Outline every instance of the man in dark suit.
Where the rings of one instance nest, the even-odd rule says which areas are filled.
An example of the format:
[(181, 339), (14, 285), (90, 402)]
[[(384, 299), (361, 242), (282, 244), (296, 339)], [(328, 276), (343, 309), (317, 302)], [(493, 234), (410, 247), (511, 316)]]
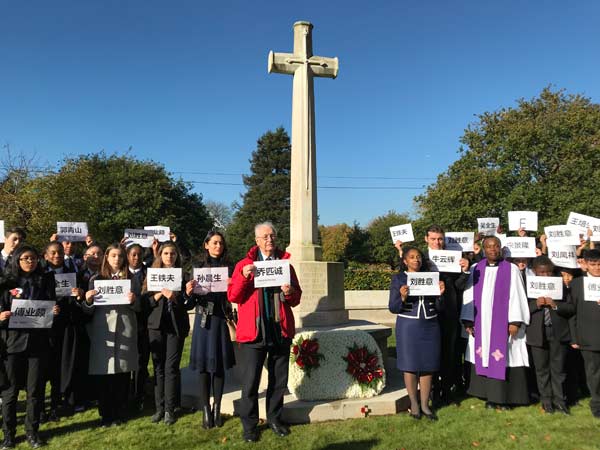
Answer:
[[(572, 347), (580, 349), (584, 360), (587, 381), (591, 396), (590, 406), (593, 416), (600, 419), (600, 326), (600, 301), (594, 301), (586, 300), (590, 293), (586, 294), (584, 281), (585, 277), (580, 277), (573, 280), (571, 291), (575, 308), (575, 312), (570, 322), (571, 329)], [(600, 250), (594, 249), (586, 252), (584, 257), (587, 268), (587, 275), (592, 283), (597, 280), (596, 286), (600, 286)]]
[[(530, 313), (530, 322), (526, 332), (527, 343), (530, 347), (534, 363), (538, 389), (539, 389), (542, 407), (546, 413), (553, 413), (555, 409), (568, 416), (569, 411), (567, 406), (564, 385), (566, 378), (566, 370), (565, 363), (569, 344), (571, 340), (568, 318), (574, 314), (574, 307), (569, 298), (563, 297), (562, 301), (556, 301), (548, 297), (528, 298)], [(536, 276), (549, 277), (554, 275), (554, 265), (547, 256), (538, 256), (533, 261), (532, 267)]]

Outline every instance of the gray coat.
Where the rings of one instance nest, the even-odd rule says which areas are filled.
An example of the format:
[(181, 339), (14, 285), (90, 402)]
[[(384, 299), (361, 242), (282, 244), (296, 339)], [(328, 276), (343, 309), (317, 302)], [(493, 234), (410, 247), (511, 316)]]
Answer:
[[(92, 315), (92, 320), (87, 326), (90, 342), (89, 375), (104, 375), (136, 371), (138, 367), (137, 328), (136, 312), (141, 302), (139, 295), (139, 290), (134, 287), (132, 279), (132, 291), (138, 295), (137, 299), (132, 305), (114, 306), (102, 306), (86, 305), (83, 310)], [(90, 280), (90, 289), (93, 289), (93, 280)]]

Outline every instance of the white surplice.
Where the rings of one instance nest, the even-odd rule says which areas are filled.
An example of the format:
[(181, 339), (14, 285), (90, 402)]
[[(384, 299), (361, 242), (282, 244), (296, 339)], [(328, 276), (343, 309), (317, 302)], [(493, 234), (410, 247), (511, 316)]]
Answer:
[[(529, 323), (530, 317), (528, 302), (520, 272), (516, 265), (510, 263), (511, 269), (509, 300), (508, 322), (522, 322), (516, 337), (509, 337), (508, 332), (508, 323), (506, 332), (508, 344), (507, 349), (507, 367), (529, 367), (525, 335), (526, 327)], [(482, 360), (484, 367), (488, 367), (491, 325), (494, 296), (494, 289), (498, 270), (498, 266), (487, 266), (485, 272), (485, 277), (483, 282), (481, 312), (481, 329), (475, 332), (481, 332)], [(470, 321), (475, 324), (473, 295), (474, 294), (473, 281), (474, 267), (472, 267), (468, 283), (463, 298), (463, 306), (461, 312), (461, 320)], [(475, 339), (469, 335), (465, 359), (475, 365)]]

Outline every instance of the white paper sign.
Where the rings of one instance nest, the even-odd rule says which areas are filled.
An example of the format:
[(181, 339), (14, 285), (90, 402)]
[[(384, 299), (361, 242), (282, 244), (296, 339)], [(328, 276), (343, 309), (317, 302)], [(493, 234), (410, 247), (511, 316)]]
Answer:
[(154, 230), (136, 229), (125, 229), (124, 234), (126, 247), (133, 244), (138, 244), (143, 247), (150, 248), (154, 239)]
[(596, 238), (600, 238), (600, 219), (594, 217), (581, 214), (573, 212), (570, 212), (566, 225), (574, 228), (578, 229), (580, 234), (582, 234), (585, 239), (587, 239), (587, 233), (588, 229), (592, 229), (593, 234), (592, 239)]
[(210, 267), (208, 268), (193, 268), (193, 277), (198, 283), (194, 289), (194, 293), (197, 293), (201, 295), (205, 295), (212, 292), (226, 292), (228, 284), (228, 267)]
[(407, 283), (410, 296), (440, 296), (439, 279), (439, 272), (407, 272)]
[(576, 251), (576, 246), (563, 246), (559, 245), (549, 244), (548, 247), (548, 255), (551, 260), (555, 266), (575, 269), (579, 267), (577, 262)]
[(509, 231), (515, 231), (521, 228), (532, 231), (537, 231), (538, 227), (538, 211), (509, 211), (508, 213)]
[(527, 286), (527, 298), (536, 299), (540, 297), (548, 297), (554, 300), (563, 300), (563, 282), (561, 277), (534, 276), (528, 275), (526, 280)]
[(255, 261), (254, 264), (256, 268), (254, 279), (254, 284), (255, 288), (274, 287), (279, 287), (285, 284), (290, 284), (290, 269), (289, 260), (269, 260), (267, 261)]
[(411, 223), (395, 226), (389, 228), (393, 243), (397, 241), (401, 241), (402, 243), (414, 241), (414, 237)]
[(0, 243), (4, 243), (5, 241), (5, 224), (4, 220), (0, 220)]
[(128, 295), (131, 290), (131, 280), (94, 280), (93, 285), (94, 290), (98, 291), (98, 294), (94, 298), (94, 304), (97, 306), (129, 305)]
[(59, 274), (55, 274), (55, 291), (57, 297), (67, 296), (71, 296), (72, 289), (77, 287), (76, 277), (76, 273), (63, 273)]
[(61, 242), (65, 241), (78, 242), (83, 242), (88, 234), (88, 227), (86, 222), (57, 222), (57, 240)]
[(536, 258), (536, 249), (535, 238), (531, 237), (515, 237), (511, 236), (507, 237), (503, 240), (503, 246), (505, 250), (505, 254), (507, 257), (518, 258)]
[(564, 225), (554, 225), (552, 226), (548, 226), (544, 228), (544, 232), (547, 238), (547, 245), (551, 245), (568, 246), (573, 245), (577, 246), (580, 245), (580, 233), (579, 229), (570, 226)]
[(458, 250), (462, 252), (469, 252), (473, 251), (474, 237), (474, 232), (446, 232), (445, 235), (445, 250)]
[(587, 276), (583, 277), (584, 285), (584, 297), (585, 301), (592, 301), (596, 302), (600, 300), (600, 277), (593, 277)]
[(182, 282), (182, 268), (147, 268), (147, 291), (157, 292), (160, 291), (164, 288), (174, 291), (180, 291)]
[(431, 270), (436, 270), (439, 272), (448, 272), (459, 273), (462, 271), (459, 263), (462, 256), (462, 252), (453, 250), (428, 250), (430, 260), (432, 264)]
[(150, 230), (154, 231), (154, 237), (160, 242), (165, 242), (170, 240), (170, 228), (166, 226), (145, 226), (144, 229), (146, 230)]
[(481, 233), (485, 236), (497, 235), (496, 234), (500, 221), (499, 218), (477, 218), (478, 224), (478, 229), (479, 233)]
[(29, 300), (13, 299), (11, 306), (11, 316), (9, 320), (9, 329), (36, 328), (51, 328), (53, 321), (53, 308), (56, 302), (47, 300)]

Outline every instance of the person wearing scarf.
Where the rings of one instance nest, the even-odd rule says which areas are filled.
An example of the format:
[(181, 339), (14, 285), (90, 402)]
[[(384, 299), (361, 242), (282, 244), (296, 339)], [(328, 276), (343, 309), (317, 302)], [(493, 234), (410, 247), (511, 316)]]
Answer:
[(469, 336), (465, 360), (472, 364), (468, 390), (469, 394), (486, 400), (486, 408), (508, 409), (513, 405), (524, 405), (529, 403), (529, 395), (527, 385), (528, 354), (525, 340), (525, 331), (530, 319), (528, 303), (518, 267), (502, 259), (500, 239), (491, 235), (482, 242), (486, 258), (474, 265), (465, 291), (461, 319)]

